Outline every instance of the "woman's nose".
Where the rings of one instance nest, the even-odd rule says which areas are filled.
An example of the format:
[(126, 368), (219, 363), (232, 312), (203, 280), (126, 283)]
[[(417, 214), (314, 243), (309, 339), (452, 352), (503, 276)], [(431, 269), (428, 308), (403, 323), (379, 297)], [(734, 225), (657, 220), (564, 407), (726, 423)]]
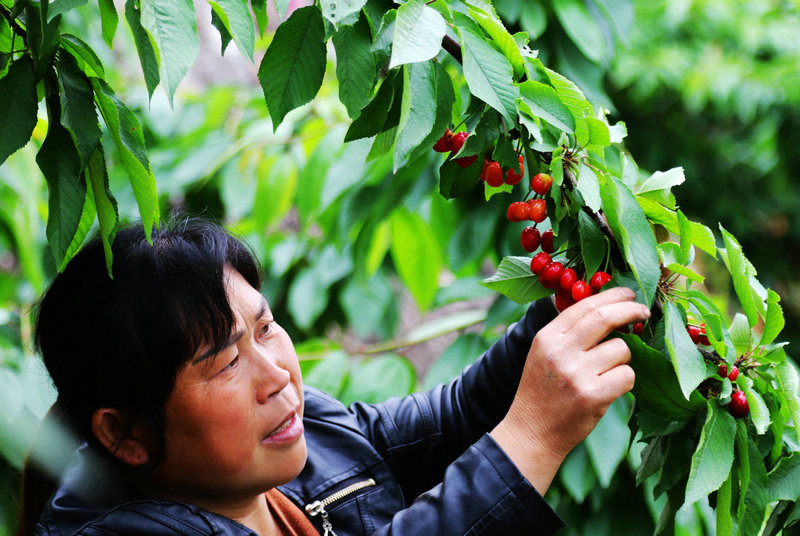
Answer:
[(267, 351), (261, 348), (257, 348), (255, 352), (255, 358), (257, 365), (254, 379), (257, 402), (264, 405), (270, 398), (279, 393), (290, 383), (291, 377), (289, 371), (280, 366), (276, 358)]

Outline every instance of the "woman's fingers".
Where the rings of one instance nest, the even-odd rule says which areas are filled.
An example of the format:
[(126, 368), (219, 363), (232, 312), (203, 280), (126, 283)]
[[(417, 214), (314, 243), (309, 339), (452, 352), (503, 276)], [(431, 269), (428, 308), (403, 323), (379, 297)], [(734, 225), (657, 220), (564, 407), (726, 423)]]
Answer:
[(595, 311), (599, 308), (605, 305), (622, 302), (633, 302), (635, 295), (630, 289), (623, 287), (616, 287), (585, 299), (569, 307), (559, 314), (551, 323), (552, 328), (563, 333), (570, 331), (573, 326), (586, 315)]
[(601, 343), (587, 351), (583, 355), (585, 366), (595, 374), (600, 375), (618, 366), (630, 363), (631, 357), (630, 350), (625, 342), (619, 338), (615, 338)]
[(596, 345), (618, 327), (649, 318), (650, 313), (646, 306), (633, 301), (618, 301), (603, 304), (591, 310), (576, 321), (564, 335), (564, 344), (576, 350), (586, 350)]

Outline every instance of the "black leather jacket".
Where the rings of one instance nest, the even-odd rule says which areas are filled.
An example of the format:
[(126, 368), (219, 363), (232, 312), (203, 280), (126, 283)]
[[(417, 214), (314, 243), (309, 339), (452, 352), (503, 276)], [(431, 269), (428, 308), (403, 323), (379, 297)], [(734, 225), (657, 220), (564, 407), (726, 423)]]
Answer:
[[(423, 394), (416, 394), (375, 405), (357, 403), (347, 408), (333, 398), (313, 388), (306, 388), (304, 421), (309, 460), (299, 477), (279, 489), (307, 513), (322, 535), (352, 536), (379, 535), (385, 536), (528, 535), (551, 535), (562, 527), (562, 522), (487, 433), (504, 415), (511, 403), (533, 335), (556, 314), (549, 300), (543, 300), (530, 307), (526, 315), (457, 379)], [(37, 535), (74, 535), (149, 534), (160, 535), (247, 535), (253, 532), (235, 521), (188, 504), (142, 498), (121, 487), (113, 468), (88, 470), (87, 449), (83, 448), (67, 472), (37, 525)]]

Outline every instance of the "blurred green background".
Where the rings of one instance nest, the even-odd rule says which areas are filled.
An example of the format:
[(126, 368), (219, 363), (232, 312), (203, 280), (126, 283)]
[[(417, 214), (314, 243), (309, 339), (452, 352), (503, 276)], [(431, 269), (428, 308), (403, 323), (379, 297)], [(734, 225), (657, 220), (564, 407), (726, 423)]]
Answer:
[[(221, 220), (247, 239), (262, 260), (266, 277), (264, 293), (298, 347), (306, 381), (330, 391), (343, 400), (378, 400), (448, 380), (482, 351), (525, 309), (479, 286), (504, 255), (518, 254), (519, 226), (504, 219), (508, 193), (486, 202), (480, 192), (447, 202), (438, 195), (436, 170), (443, 156), (433, 152), (393, 176), (391, 158), (365, 140), (342, 143), (349, 120), (339, 100), (332, 54), (321, 93), (312, 103), (291, 113), (274, 134), (256, 75), (257, 65), (241, 57), (232, 45), (221, 57), (219, 37), (210, 25), (210, 8), (199, 2), (202, 53), (170, 106), (161, 88), (149, 102), (129, 30), (122, 23), (111, 51), (102, 41), (99, 15), (89, 6), (69, 12), (66, 23), (101, 55), (111, 86), (136, 111), (144, 128), (164, 216), (177, 209)], [(738, 238), (764, 284), (780, 293), (787, 323), (783, 339), (800, 344), (800, 282), (793, 272), (800, 256), (800, 5), (790, 1), (495, 0), (495, 6), (511, 31), (526, 30), (544, 62), (578, 83), (590, 99), (629, 127), (625, 144), (641, 169), (652, 171), (683, 166), (688, 181), (674, 191), (686, 216), (716, 229), (718, 221)], [(47, 127), (40, 121), (31, 143), (0, 166), (0, 439), (0, 535), (15, 532), (20, 469), (37, 422), (54, 398), (51, 387), (31, 349), (31, 308), (56, 270), (45, 240), (47, 188), (34, 159)], [(627, 415), (629, 399), (614, 405), (598, 434), (573, 452), (548, 497), (568, 522), (571, 534), (653, 534), (662, 502), (653, 500), (650, 488), (634, 490), (632, 476), (639, 458), (635, 447), (628, 451)], [(109, 176), (124, 219), (136, 219), (136, 204), (122, 168), (109, 153)], [(708, 505), (695, 504), (679, 514), (678, 534), (713, 534)], [(724, 304), (731, 289), (728, 277), (702, 266), (708, 291)], [(257, 49), (262, 55), (271, 37), (266, 33)]]

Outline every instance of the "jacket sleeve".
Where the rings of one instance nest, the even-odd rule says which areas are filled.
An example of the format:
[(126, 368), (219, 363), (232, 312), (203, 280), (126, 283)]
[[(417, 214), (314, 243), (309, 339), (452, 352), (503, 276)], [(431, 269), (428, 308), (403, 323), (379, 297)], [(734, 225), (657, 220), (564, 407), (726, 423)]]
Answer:
[[(393, 471), (406, 497), (413, 498), (430, 489), (421, 500), (430, 508), (430, 502), (454, 505), (447, 480), (456, 479), (462, 492), (472, 486), (487, 484), (484, 472), (499, 480), (494, 484), (510, 493), (492, 508), (498, 508), (512, 497), (528, 497), (532, 492), (549, 513), (548, 508), (503, 452), (487, 434), (505, 415), (514, 397), (530, 346), (535, 334), (555, 316), (556, 312), (550, 300), (539, 300), (530, 306), (523, 318), (508, 328), (506, 333), (456, 379), (446, 385), (440, 385), (428, 392), (392, 399), (377, 405), (354, 403), (351, 407), (363, 431)], [(473, 474), (477, 479), (477, 485), (466, 478)]]
[(542, 536), (555, 534), (564, 526), (563, 522), (518, 470), (489, 435), (485, 434), (454, 462), (447, 467), (443, 481), (433, 488), (419, 496), (409, 507), (399, 511), (393, 517), (391, 523), (374, 532), (372, 536), (436, 536), (519, 535)]

